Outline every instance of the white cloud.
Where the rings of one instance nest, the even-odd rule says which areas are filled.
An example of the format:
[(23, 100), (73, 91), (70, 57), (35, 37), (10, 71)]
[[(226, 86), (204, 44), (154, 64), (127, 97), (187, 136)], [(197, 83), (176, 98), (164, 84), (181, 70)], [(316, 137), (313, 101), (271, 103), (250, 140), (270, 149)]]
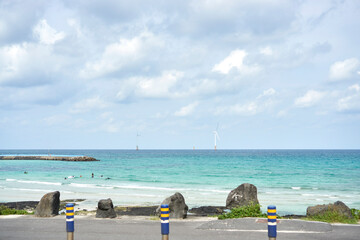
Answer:
[(175, 116), (183, 117), (192, 114), (198, 105), (198, 102), (193, 102), (195, 103), (192, 103), (188, 105), (183, 107), (179, 110), (174, 113)]
[(276, 93), (275, 89), (271, 88), (270, 89), (264, 90), (262, 94), (257, 97), (258, 98), (266, 97), (267, 96), (271, 96), (275, 94), (276, 94)]
[(100, 130), (106, 131), (104, 132), (114, 133), (118, 132), (120, 129), (120, 125), (122, 124), (117, 123), (114, 117), (112, 112), (105, 112), (100, 115), (100, 119), (105, 122), (101, 125)]
[(274, 53), (271, 47), (267, 46), (268, 47), (260, 48), (259, 52), (260, 50), (260, 53), (266, 56), (270, 56), (274, 54)]
[(360, 85), (358, 84), (357, 84), (350, 86), (348, 89), (347, 96), (342, 98), (338, 100), (337, 105), (337, 110), (341, 112), (352, 112), (356, 111), (356, 112), (360, 111)]
[(4, 83), (7, 85), (15, 86), (23, 88), (26, 87), (41, 85), (52, 83), (59, 77), (59, 74), (64, 66), (68, 64), (68, 59), (53, 53), (52, 48), (46, 45), (35, 43), (31, 43), (23, 42), (25, 43), (8, 45), (0, 48), (0, 83)]
[(246, 116), (249, 116), (257, 114), (267, 110), (273, 106), (275, 102), (273, 98), (273, 97), (276, 93), (275, 89), (271, 88), (264, 91), (259, 95), (253, 101), (243, 104), (237, 104), (230, 106), (228, 106), (217, 108), (216, 113), (217, 115), (225, 113), (226, 114), (234, 114)]
[(175, 96), (173, 94), (174, 92), (170, 90), (175, 86), (179, 79), (183, 77), (183, 73), (178, 71), (164, 71), (160, 77), (152, 78), (143, 78), (139, 81), (137, 85), (136, 94), (143, 97), (158, 98)]
[(5, 47), (0, 49), (0, 63), (2, 63), (0, 66), (0, 82), (11, 78), (15, 76), (20, 72), (21, 68), (21, 66), (24, 62), (28, 55), (28, 53), (26, 49), (26, 45), (13, 45), (9, 46), (5, 46)]
[(326, 94), (325, 92), (321, 92), (313, 90), (308, 90), (305, 95), (296, 99), (295, 100), (295, 106), (303, 108), (304, 107), (309, 107), (314, 105), (320, 101)]
[(168, 71), (164, 71), (160, 76), (156, 77), (136, 77), (128, 79), (123, 85), (117, 94), (117, 99), (120, 101), (124, 101), (128, 98), (134, 97), (145, 98), (174, 98), (182, 96), (182, 95), (175, 87), (180, 79), (183, 77), (184, 73), (179, 71), (173, 70)]
[(48, 125), (51, 126), (63, 124), (63, 123), (71, 121), (70, 117), (67, 115), (61, 114), (57, 114), (55, 115), (49, 116), (45, 118), (41, 119)]
[(65, 38), (65, 33), (63, 32), (59, 32), (54, 29), (48, 25), (46, 19), (43, 19), (39, 21), (39, 22), (35, 27), (33, 30), (33, 34), (39, 39), (40, 43), (51, 45), (58, 41), (59, 41)]
[(107, 45), (99, 60), (91, 61), (86, 63), (85, 67), (80, 72), (80, 76), (86, 78), (94, 78), (123, 69), (126, 66), (128, 66), (137, 61), (138, 61), (146, 56), (146, 50), (154, 48), (158, 45), (161, 45), (161, 40), (157, 39), (152, 33), (146, 32), (140, 33), (140, 35), (130, 39), (126, 38), (121, 38), (118, 42)]
[(217, 64), (213, 67), (212, 71), (218, 72), (224, 74), (228, 74), (233, 68), (237, 69), (240, 73), (245, 74), (252, 74), (257, 72), (261, 69), (259, 67), (255, 65), (253, 66), (245, 65), (244, 62), (245, 57), (247, 56), (247, 52), (245, 50), (241, 50), (237, 49), (237, 50), (232, 51), (229, 56), (224, 59), (224, 60)]
[(345, 79), (352, 77), (355, 72), (359, 69), (360, 65), (360, 61), (356, 58), (351, 58), (343, 61), (338, 61), (331, 65), (329, 73), (329, 77), (334, 81)]
[(103, 109), (107, 107), (108, 107), (108, 103), (107, 103), (98, 96), (97, 97), (85, 99), (79, 102), (75, 103), (72, 109), (70, 109), (70, 112), (73, 113), (82, 113), (90, 111), (96, 109)]

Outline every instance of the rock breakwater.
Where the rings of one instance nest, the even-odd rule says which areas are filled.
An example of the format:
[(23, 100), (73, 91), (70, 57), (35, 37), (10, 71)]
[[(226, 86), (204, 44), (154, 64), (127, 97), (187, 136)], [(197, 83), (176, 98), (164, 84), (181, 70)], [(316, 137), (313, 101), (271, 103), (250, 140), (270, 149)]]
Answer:
[(68, 156), (52, 156), (48, 155), (50, 156), (0, 156), (0, 160), (41, 160), (60, 161), (77, 161), (81, 162), (98, 161), (100, 161), (92, 157), (84, 156), (76, 156), (72, 157)]

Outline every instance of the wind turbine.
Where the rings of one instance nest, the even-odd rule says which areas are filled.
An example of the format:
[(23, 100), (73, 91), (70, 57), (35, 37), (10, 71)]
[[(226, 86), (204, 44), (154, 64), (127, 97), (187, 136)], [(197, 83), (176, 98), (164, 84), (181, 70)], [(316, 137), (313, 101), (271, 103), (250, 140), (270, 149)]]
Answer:
[(217, 143), (216, 145), (217, 139), (220, 140), (220, 138), (217, 131), (218, 131), (219, 124), (218, 122), (217, 127), (215, 131), (213, 131), (214, 137), (214, 143), (215, 141), (214, 146), (215, 152), (217, 149)]
[(136, 140), (136, 150), (139, 150), (138, 143), (138, 137), (141, 136), (137, 131)]

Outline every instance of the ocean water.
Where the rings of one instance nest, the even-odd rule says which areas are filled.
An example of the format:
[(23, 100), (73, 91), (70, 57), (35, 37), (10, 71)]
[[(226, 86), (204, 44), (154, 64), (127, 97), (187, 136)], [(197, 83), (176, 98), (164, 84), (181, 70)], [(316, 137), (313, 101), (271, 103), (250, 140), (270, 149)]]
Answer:
[[(211, 205), (224, 206), (229, 192), (243, 183), (252, 183), (258, 188), (258, 197), (263, 210), (270, 204), (277, 206), (279, 214), (305, 214), (308, 206), (331, 203), (340, 200), (352, 208), (360, 208), (360, 150), (200, 150), (50, 150), (51, 155), (58, 155), (75, 156), (84, 155), (97, 158), (101, 162), (77, 162), (17, 160), (7, 161), (0, 160), (0, 202), (39, 200), (45, 193), (57, 190), (61, 192), (61, 199), (86, 199), (78, 208), (95, 209), (99, 199), (109, 198), (113, 200), (114, 205), (126, 206), (143, 205), (155, 205), (160, 204), (162, 200), (176, 192), (182, 193), (189, 208), (194, 207)], [(0, 150), (0, 155), (47, 155), (49, 150)]]

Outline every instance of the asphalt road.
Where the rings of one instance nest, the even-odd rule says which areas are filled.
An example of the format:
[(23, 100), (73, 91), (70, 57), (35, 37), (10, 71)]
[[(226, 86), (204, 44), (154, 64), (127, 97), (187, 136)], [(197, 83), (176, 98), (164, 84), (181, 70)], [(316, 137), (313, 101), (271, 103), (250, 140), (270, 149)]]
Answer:
[[(266, 219), (261, 219), (250, 218), (246, 219), (215, 220), (209, 221), (178, 220), (170, 222), (170, 232), (169, 239), (174, 240), (226, 240), (230, 239), (253, 240), (268, 239)], [(138, 220), (129, 218), (107, 219), (96, 219), (93, 217), (79, 217), (75, 216), (75, 227), (74, 240), (120, 240), (118, 239), (140, 240), (161, 239), (160, 226), (160, 222), (155, 220)], [(5, 217), (0, 217), (0, 240), (56, 240), (67, 239), (64, 215), (51, 218), (36, 218), (32, 216), (23, 216), (14, 218)], [(308, 222), (297, 220), (280, 220), (277, 227), (278, 240), (288, 240), (292, 239), (297, 240), (312, 239), (327, 240), (338, 239), (345, 240), (349, 239), (356, 240), (360, 240), (360, 225), (344, 225), (340, 224), (336, 225), (316, 222)]]

